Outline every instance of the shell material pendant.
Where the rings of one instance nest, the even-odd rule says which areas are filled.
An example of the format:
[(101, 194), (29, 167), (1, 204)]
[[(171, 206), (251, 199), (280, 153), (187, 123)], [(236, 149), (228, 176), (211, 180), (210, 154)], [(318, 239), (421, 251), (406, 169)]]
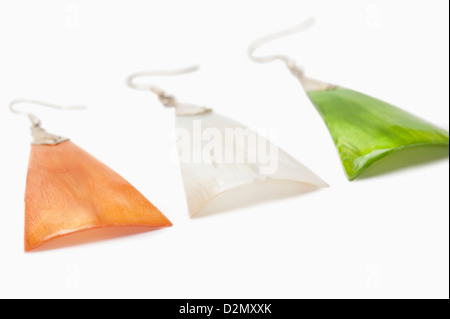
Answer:
[(444, 130), (394, 106), (361, 93), (340, 87), (324, 84), (318, 81), (301, 78), (302, 83), (308, 95), (325, 122), (337, 148), (348, 179), (353, 180), (359, 176), (363, 171), (376, 161), (395, 151), (410, 147), (426, 145), (441, 145), (449, 147), (449, 132)]
[(25, 251), (29, 252), (41, 246), (54, 239), (71, 234), (98, 228), (126, 226), (135, 226), (144, 227), (150, 230), (172, 226), (171, 222), (153, 205), (129, 183), (115, 172), (66, 138), (46, 132), (41, 126), (40, 120), (30, 113), (21, 112), (14, 108), (15, 104), (23, 103), (34, 104), (59, 109), (79, 109), (79, 107), (63, 107), (33, 100), (22, 99), (14, 101), (10, 104), (10, 110), (14, 113), (27, 116), (31, 120), (33, 141), (31, 149), (27, 178), (25, 200)]
[(25, 250), (30, 251), (39, 247), (50, 240), (73, 233), (96, 228), (126, 226), (142, 226), (154, 229), (171, 226), (170, 222), (165, 216), (131, 185), (116, 173), (70, 141), (67, 140), (55, 145), (32, 145), (27, 181), (25, 201)]
[(315, 188), (321, 188), (329, 185), (303, 165), (258, 134), (237, 122), (206, 109), (177, 106), (176, 113), (177, 143), (183, 181), (188, 204), (189, 214), (193, 216), (214, 199), (225, 192), (255, 183), (268, 181), (297, 182)]
[[(175, 108), (177, 145), (181, 170), (188, 206), (188, 210), (191, 217), (197, 214), (211, 202), (223, 194), (230, 194), (232, 190), (243, 190), (243, 186), (253, 186), (261, 182), (276, 181), (289, 186), (293, 183), (297, 186), (307, 186), (308, 191), (329, 186), (325, 182), (304, 166), (261, 136), (243, 125), (237, 122), (213, 112), (210, 108), (180, 103), (175, 97), (152, 85), (137, 83), (136, 78), (150, 76), (165, 76), (183, 74), (195, 71), (199, 68), (195, 66), (184, 69), (160, 71), (146, 71), (133, 74), (127, 78), (127, 85), (134, 89), (153, 92), (164, 106)], [(247, 197), (259, 197), (260, 193), (252, 189)], [(299, 187), (294, 194), (290, 188), (289, 193), (281, 195), (294, 195), (305, 191)], [(233, 204), (241, 202), (235, 198), (229, 198)], [(246, 197), (247, 192), (241, 192), (240, 197)], [(221, 205), (220, 210), (228, 210)]]
[(416, 146), (437, 145), (449, 146), (449, 132), (442, 129), (398, 108), (394, 106), (361, 93), (308, 78), (304, 74), (303, 69), (297, 66), (294, 60), (287, 56), (278, 54), (265, 56), (255, 56), (255, 51), (262, 45), (282, 37), (304, 31), (311, 27), (315, 22), (315, 18), (310, 18), (298, 25), (258, 39), (249, 48), (249, 56), (254, 62), (265, 63), (278, 60), (284, 62), (291, 73), (300, 81), (308, 96), (319, 112), (326, 124), (337, 148), (348, 179), (353, 180), (359, 176), (362, 172), (375, 162), (395, 151)]

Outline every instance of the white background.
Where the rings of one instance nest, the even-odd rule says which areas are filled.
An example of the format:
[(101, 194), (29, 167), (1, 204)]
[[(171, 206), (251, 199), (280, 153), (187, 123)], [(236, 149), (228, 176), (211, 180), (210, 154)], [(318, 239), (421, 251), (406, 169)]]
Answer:
[[(1, 0), (0, 5), (0, 137), (2, 148), (0, 163), (1, 224), (0, 297), (120, 297), (185, 298), (208, 297), (239, 298), (288, 297), (449, 297), (449, 167), (447, 158), (382, 174), (382, 163), (355, 182), (347, 182), (332, 141), (320, 117), (306, 97), (299, 84), (280, 63), (261, 65), (251, 62), (246, 55), (247, 45), (256, 38), (296, 24), (311, 16), (318, 17), (318, 24), (308, 32), (274, 42), (258, 53), (287, 53), (303, 65), (310, 76), (354, 89), (385, 100), (448, 129), (449, 103), (449, 2), (440, 0), (416, 1), (379, 1), (375, 0), (317, 1), (137, 1), (45, 1)], [(30, 140), (27, 119), (10, 115), (7, 109), (9, 100), (28, 97), (61, 104), (85, 104), (88, 111), (66, 112), (34, 109), (49, 131), (67, 136), (126, 178), (156, 205), (174, 224), (173, 228), (60, 249), (28, 254), (23, 253), (23, 204)], [(155, 78), (154, 82), (183, 101), (204, 104), (253, 128), (276, 128), (280, 136), (274, 141), (332, 185), (329, 189), (279, 201), (274, 201), (202, 218), (189, 219), (178, 165), (171, 160), (174, 114), (161, 106), (152, 94), (128, 89), (123, 82), (128, 73), (144, 70), (182, 67), (201, 63), (201, 71), (195, 74), (171, 78)], [(410, 153), (396, 158), (388, 167), (409, 165), (418, 155)]]

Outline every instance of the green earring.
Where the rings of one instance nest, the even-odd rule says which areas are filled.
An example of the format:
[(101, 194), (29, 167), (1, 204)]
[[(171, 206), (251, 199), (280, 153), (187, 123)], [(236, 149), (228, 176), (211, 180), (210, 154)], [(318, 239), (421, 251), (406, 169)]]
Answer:
[(349, 180), (354, 180), (366, 169), (375, 162), (393, 152), (410, 147), (426, 145), (438, 145), (449, 146), (449, 132), (442, 129), (392, 105), (361, 93), (348, 89), (328, 84), (305, 77), (304, 72), (290, 59), (284, 56), (278, 55), (263, 57), (254, 57), (254, 52), (258, 47), (270, 41), (286, 35), (306, 30), (314, 23), (314, 19), (310, 19), (298, 26), (258, 40), (250, 47), (249, 54), (252, 60), (263, 63), (278, 60), (284, 61), (292, 74), (299, 79), (307, 94), (326, 123), (338, 151), (347, 176)]

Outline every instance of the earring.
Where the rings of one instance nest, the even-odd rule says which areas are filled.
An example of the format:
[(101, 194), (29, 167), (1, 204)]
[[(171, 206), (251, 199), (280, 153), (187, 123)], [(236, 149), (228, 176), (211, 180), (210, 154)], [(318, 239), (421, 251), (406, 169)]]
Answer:
[(33, 138), (27, 180), (25, 202), (25, 251), (31, 251), (51, 240), (63, 236), (74, 233), (97, 228), (124, 226), (142, 226), (154, 229), (172, 226), (170, 222), (165, 216), (131, 185), (116, 173), (66, 138), (48, 133), (42, 128), (40, 120), (33, 114), (19, 111), (14, 107), (18, 104), (32, 104), (59, 109), (74, 110), (82, 107), (62, 107), (57, 105), (31, 100), (22, 99), (11, 102), (10, 110), (14, 113), (28, 117), (32, 124), (31, 130)]
[(302, 69), (298, 67), (292, 59), (282, 55), (276, 55), (261, 57), (254, 56), (254, 52), (261, 46), (278, 38), (306, 30), (314, 24), (314, 19), (310, 19), (300, 25), (257, 40), (249, 48), (249, 56), (254, 62), (265, 63), (277, 60), (283, 61), (291, 72), (301, 83), (310, 99), (324, 120), (330, 132), (338, 151), (348, 179), (353, 180), (359, 176), (365, 169), (378, 160), (395, 151), (415, 146), (428, 145), (438, 145), (449, 146), (449, 136), (448, 132), (392, 105), (355, 91), (315, 80), (306, 77)]
[(173, 97), (152, 85), (137, 84), (133, 81), (139, 77), (176, 75), (195, 71), (197, 66), (183, 70), (135, 73), (127, 78), (127, 86), (135, 89), (153, 92), (158, 96), (160, 102), (166, 107), (174, 107), (176, 115), (177, 146), (181, 169), (188, 205), (189, 214), (191, 218), (215, 198), (222, 194), (245, 185), (255, 184), (271, 180), (287, 184), (291, 182), (315, 189), (328, 186), (324, 181), (289, 155), (247, 127), (237, 122), (214, 112), (209, 108), (181, 103)]

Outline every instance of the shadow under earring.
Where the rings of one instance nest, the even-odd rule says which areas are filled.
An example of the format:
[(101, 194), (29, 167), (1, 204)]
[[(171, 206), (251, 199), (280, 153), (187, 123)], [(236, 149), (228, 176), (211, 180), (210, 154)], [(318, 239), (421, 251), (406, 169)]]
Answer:
[[(191, 72), (198, 68), (194, 67), (185, 70), (135, 73), (128, 78), (127, 83), (131, 88), (155, 93), (164, 106), (174, 108), (176, 113), (177, 145), (181, 169), (188, 204), (189, 216), (194, 216), (220, 195), (236, 190), (242, 191), (239, 196), (235, 196), (229, 201), (238, 202), (238, 197), (244, 197), (242, 192), (249, 191), (249, 196), (255, 190), (243, 189), (247, 186), (273, 181), (278, 182), (278, 190), (285, 186), (284, 193), (297, 194), (328, 186), (325, 182), (303, 165), (258, 134), (240, 123), (218, 114), (207, 108), (178, 102), (174, 97), (166, 94), (155, 86), (138, 84), (133, 81), (136, 77), (173, 75)], [(291, 183), (295, 183), (296, 190), (292, 190)], [(224, 207), (218, 207), (220, 211)]]
[(11, 103), (10, 108), (12, 112), (27, 116), (30, 120), (33, 139), (30, 156), (25, 199), (25, 251), (31, 251), (56, 238), (83, 231), (98, 228), (125, 226), (141, 226), (156, 229), (173, 225), (166, 217), (131, 185), (116, 173), (66, 138), (61, 137), (47, 132), (41, 127), (41, 122), (33, 114), (19, 112), (13, 107), (19, 103), (35, 104), (60, 109), (77, 109), (77, 107), (65, 108), (56, 105), (30, 100), (16, 100)]
[(279, 60), (283, 61), (294, 76), (298, 78), (310, 99), (326, 123), (338, 151), (347, 176), (349, 180), (354, 180), (366, 169), (376, 161), (394, 152), (402, 149), (425, 145), (434, 145), (449, 146), (449, 132), (385, 102), (355, 91), (308, 78), (301, 68), (297, 67), (294, 61), (283, 55), (277, 55), (261, 57), (254, 56), (255, 50), (264, 44), (281, 37), (303, 31), (313, 25), (315, 19), (310, 19), (296, 27), (268, 36), (256, 41), (250, 46), (249, 55), (253, 61), (263, 63)]

